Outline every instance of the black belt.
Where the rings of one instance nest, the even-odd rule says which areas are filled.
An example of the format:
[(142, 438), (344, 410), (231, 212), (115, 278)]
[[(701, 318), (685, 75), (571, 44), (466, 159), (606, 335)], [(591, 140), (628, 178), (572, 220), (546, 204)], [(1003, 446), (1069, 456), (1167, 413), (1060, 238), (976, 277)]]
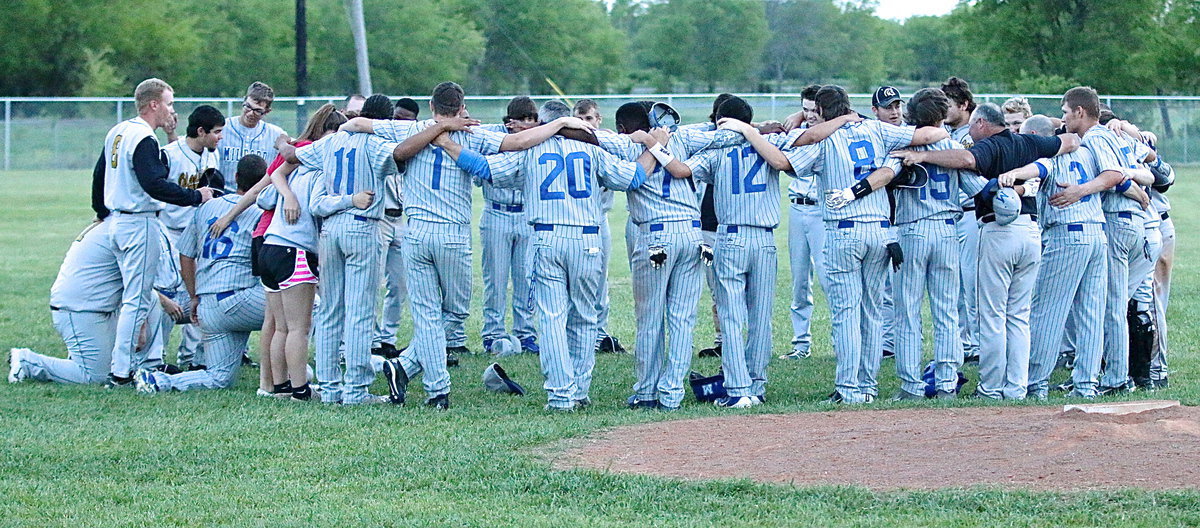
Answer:
[[(994, 213), (991, 213), (979, 219), (983, 223), (990, 223), (995, 222), (996, 218)], [(1020, 216), (1030, 216), (1031, 220), (1036, 221), (1038, 217), (1036, 214), (1028, 213), (1020, 213), (1019, 217)]]
[(60, 308), (53, 305), (50, 305), (50, 310), (53, 311), (60, 311)]
[(389, 217), (398, 217), (402, 216), (403, 212), (403, 208), (386, 208), (384, 211), (385, 215)]
[(798, 205), (818, 205), (818, 202), (809, 198), (805, 196), (799, 196), (791, 198), (791, 203)]
[[(723, 227), (725, 233), (738, 233), (741, 227), (737, 225), (727, 225)], [(773, 232), (773, 228), (766, 227), (768, 228), (759, 227), (761, 229), (763, 229), (769, 233)], [(721, 231), (720, 226), (717, 231)], [(749, 227), (756, 227), (758, 226), (746, 226)]]
[(962, 207), (962, 209), (964, 212), (973, 211), (977, 208), (974, 206), (965, 206), (967, 207)]
[(144, 215), (153, 214), (158, 217), (160, 211), (148, 211), (140, 212), (120, 210), (113, 210), (112, 212), (121, 214), (130, 215)]

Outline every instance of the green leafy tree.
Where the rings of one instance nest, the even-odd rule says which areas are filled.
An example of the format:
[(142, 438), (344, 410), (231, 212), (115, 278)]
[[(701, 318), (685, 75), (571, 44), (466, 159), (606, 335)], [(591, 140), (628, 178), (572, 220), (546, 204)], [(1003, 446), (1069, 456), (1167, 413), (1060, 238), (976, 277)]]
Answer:
[(666, 89), (672, 81), (697, 82), (712, 92), (718, 84), (734, 85), (748, 81), (750, 76), (760, 71), (763, 48), (768, 37), (764, 3), (757, 1), (732, 0), (669, 0), (668, 2), (651, 5), (634, 39), (639, 66), (658, 71)]

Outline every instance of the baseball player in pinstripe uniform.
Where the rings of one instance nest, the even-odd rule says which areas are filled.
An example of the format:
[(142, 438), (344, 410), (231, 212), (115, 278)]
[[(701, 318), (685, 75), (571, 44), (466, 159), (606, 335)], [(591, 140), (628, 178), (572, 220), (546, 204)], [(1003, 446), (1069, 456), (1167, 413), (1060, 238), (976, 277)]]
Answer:
[[(1170, 290), (1170, 270), (1173, 259), (1175, 234), (1174, 225), (1169, 213), (1171, 205), (1165, 194), (1174, 183), (1175, 174), (1171, 166), (1162, 160), (1161, 156), (1156, 156), (1156, 160), (1149, 165), (1155, 176), (1155, 185), (1151, 188), (1150, 197), (1153, 205), (1161, 220), (1159, 228), (1162, 247), (1153, 272), (1154, 318), (1154, 330), (1149, 378), (1148, 382), (1141, 383), (1141, 388), (1152, 390), (1167, 388), (1167, 331), (1166, 314)], [(1135, 379), (1135, 383), (1142, 381)]]
[[(880, 293), (886, 276), (891, 238), (888, 230), (890, 209), (885, 195), (870, 193), (885, 184), (882, 171), (876, 178), (868, 178), (882, 165), (888, 152), (911, 144), (924, 145), (944, 139), (948, 135), (943, 129), (900, 127), (869, 120), (845, 125), (818, 144), (789, 150), (788, 157), (797, 175), (809, 171), (815, 173), (821, 192), (827, 195), (824, 217), (826, 233), (824, 253), (829, 285), (828, 298), (832, 315), (835, 353), (837, 357), (836, 390), (831, 396), (832, 402), (859, 403), (873, 401), (878, 392), (876, 377), (881, 357), (880, 329), (881, 305)], [(854, 114), (845, 91), (840, 87), (830, 85), (822, 88), (815, 96), (823, 122)]]
[(201, 326), (206, 354), (206, 369), (172, 374), (142, 369), (136, 373), (136, 388), (141, 394), (172, 390), (213, 389), (227, 388), (234, 383), (250, 333), (262, 328), (266, 304), (265, 293), (251, 273), (250, 264), (251, 233), (262, 212), (256, 207), (249, 208), (238, 217), (220, 237), (212, 237), (206, 228), (238, 204), (237, 199), (264, 176), (267, 162), (255, 154), (239, 160), (236, 179), (239, 194), (225, 196), (209, 202), (195, 210), (193, 219), (180, 238), (180, 266), (184, 282), (192, 299), (193, 322)]
[[(792, 298), (790, 309), (793, 332), (791, 353), (780, 356), (781, 359), (803, 359), (811, 354), (811, 335), (810, 328), (814, 305), (812, 295), (812, 278), (815, 273), (823, 291), (829, 291), (823, 258), (824, 228), (822, 218), (822, 203), (818, 194), (817, 184), (811, 172), (807, 172), (802, 175), (795, 175), (787, 187), (788, 198), (790, 202), (788, 228), (790, 267), (792, 274)], [(813, 85), (804, 89), (801, 94), (803, 107), (800, 115), (804, 117), (803, 128), (816, 125), (819, 116), (816, 110), (815, 95), (821, 86)]]
[(108, 374), (117, 326), (117, 312), (121, 305), (123, 284), (121, 271), (108, 246), (109, 231), (115, 223), (110, 219), (106, 221), (95, 221), (82, 231), (70, 246), (50, 291), (50, 311), (53, 325), (63, 339), (68, 353), (66, 360), (34, 353), (26, 349), (13, 348), (10, 352), (10, 366), (8, 381), (14, 383), (27, 379), (82, 384), (98, 384), (104, 382)]
[[(1074, 336), (1077, 354), (1072, 373), (1072, 385), (1077, 388), (1076, 396), (1094, 397), (1101, 364), (1103, 335), (1104, 305), (1095, 301), (1105, 295), (1109, 258), (1108, 239), (1104, 234), (1107, 219), (1102, 210), (1102, 197), (1094, 194), (1124, 181), (1126, 177), (1122, 169), (1108, 170), (1103, 169), (1085, 135), (1084, 148), (1050, 159), (1044, 159), (1001, 176), (1001, 185), (1036, 177), (1042, 178), (1041, 190), (1038, 194), (1039, 223), (1042, 227), (1042, 259), (1032, 304), (1032, 347), (1028, 371), (1028, 392), (1039, 398), (1044, 397), (1059, 348), (1066, 333), (1064, 327), (1069, 324)], [(1043, 116), (1034, 116), (1027, 120), (1021, 131), (1048, 136), (1052, 134), (1049, 120)], [(1076, 187), (1080, 189), (1077, 201), (1064, 206), (1054, 206), (1052, 198), (1063, 187)], [(1000, 393), (1006, 398), (1019, 398), (1024, 395), (1006, 382)], [(1067, 130), (1080, 130), (1081, 122), (1073, 118)]]
[[(287, 135), (281, 128), (262, 119), (270, 112), (274, 97), (274, 90), (265, 83), (256, 81), (248, 87), (243, 103), (241, 115), (236, 118), (231, 116), (226, 123), (217, 147), (220, 157), (220, 171), (227, 175), (234, 174), (241, 158), (250, 154), (255, 154), (267, 160), (274, 160), (278, 152), (275, 147), (278, 137)], [(227, 191), (232, 193), (236, 190), (232, 181), (226, 181)]]
[[(1145, 214), (1140, 204), (1122, 194), (1126, 188), (1116, 187), (1116, 192), (1101, 193), (1102, 206), (1105, 213), (1105, 233), (1108, 239), (1108, 282), (1107, 305), (1104, 328), (1104, 359), (1105, 371), (1098, 388), (1091, 380), (1073, 376), (1073, 387), (1071, 395), (1093, 399), (1098, 393), (1107, 393), (1124, 386), (1128, 376), (1128, 327), (1127, 320), (1129, 264), (1136, 252), (1142, 250), (1144, 231)], [(1136, 169), (1130, 148), (1110, 130), (1098, 124), (1100, 99), (1093, 88), (1077, 87), (1067, 91), (1063, 99), (1064, 122), (1070, 132), (1083, 133), (1083, 144), (1089, 148), (1096, 160), (1100, 174), (1110, 173), (1114, 179), (1131, 169)], [(1051, 199), (1051, 205), (1068, 205), (1082, 198), (1078, 195), (1110, 179), (1097, 176), (1093, 185), (1079, 184), (1068, 187)], [(1076, 355), (1076, 372), (1082, 358)]]
[[(978, 324), (976, 292), (976, 271), (978, 260), (978, 239), (980, 224), (974, 217), (975, 203), (972, 197), (959, 192), (958, 195), (964, 215), (963, 220), (956, 224), (961, 248), (960, 259), (960, 294), (958, 299), (960, 332), (964, 355), (968, 359), (978, 359), (979, 355)], [(951, 100), (951, 106), (947, 114), (946, 127), (952, 139), (969, 149), (975, 141), (970, 134), (970, 119), (976, 107), (972, 93), (966, 81), (956, 77), (951, 77), (940, 87)]]
[[(594, 344), (598, 321), (597, 304), (603, 272), (600, 227), (603, 213), (599, 188), (604, 186), (614, 190), (627, 191), (638, 188), (646, 179), (646, 168), (652, 161), (648, 155), (643, 158), (645, 165), (621, 160), (595, 146), (576, 140), (554, 137), (524, 152), (508, 153), (484, 157), (471, 149), (459, 148), (446, 136), (438, 144), (467, 171), (500, 187), (522, 188), (526, 199), (527, 217), (535, 232), (532, 291), (542, 341), (540, 358), (548, 399), (547, 410), (570, 411), (590, 404), (589, 393), (595, 357)], [(570, 109), (559, 101), (550, 101), (538, 112), (542, 122), (558, 122), (570, 115)]]
[[(399, 177), (387, 180), (387, 187), (383, 196), (385, 220), (382, 228), (385, 252), (383, 274), (386, 289), (381, 316), (377, 325), (374, 340), (376, 345), (372, 350), (372, 354), (390, 358), (399, 353), (396, 347), (396, 335), (404, 305), (407, 303), (408, 296), (403, 259), (403, 244), (405, 228), (405, 222), (403, 218), (403, 192), (402, 185), (403, 175), (406, 164), (398, 162)], [(398, 120), (415, 121), (419, 114), (419, 105), (410, 98), (400, 98), (396, 103), (393, 118)]]
[(107, 229), (109, 251), (121, 270), (123, 293), (110, 367), (110, 386), (130, 385), (134, 371), (145, 358), (137, 355), (136, 344), (150, 308), (153, 279), (145, 270), (156, 270), (160, 253), (157, 216), (164, 202), (187, 206), (200, 204), (213, 196), (208, 187), (195, 190), (184, 189), (169, 180), (154, 131), (173, 115), (173, 89), (160, 79), (149, 79), (139, 84), (134, 94), (139, 116), (116, 125), (107, 134), (102, 153), (93, 172), (92, 205), (100, 219), (111, 215), (113, 224)]
[[(200, 177), (206, 170), (218, 168), (217, 146), (220, 141), (225, 124), (225, 117), (214, 106), (202, 105), (195, 108), (189, 116), (185, 137), (171, 143), (162, 149), (167, 161), (169, 177), (183, 188), (192, 189), (199, 187)], [(194, 208), (166, 204), (159, 218), (166, 228), (174, 252), (172, 260), (178, 262), (178, 239), (194, 215)], [(203, 356), (199, 355), (201, 335), (199, 329), (189, 323), (181, 325), (181, 336), (177, 358), (178, 367), (186, 370), (192, 364), (203, 364)], [(173, 301), (184, 307), (190, 306), (190, 299), (186, 297), (186, 289), (178, 288), (178, 297), (172, 297)]]
[[(973, 196), (984, 187), (984, 180), (974, 172), (924, 165), (928, 178), (921, 186), (911, 182), (894, 190), (896, 207), (895, 218), (904, 259), (894, 283), (895, 305), (897, 310), (896, 369), (902, 384), (895, 400), (925, 399), (925, 383), (922, 377), (922, 343), (921, 304), (927, 290), (934, 328), (933, 339), (935, 366), (936, 397), (944, 399), (956, 397), (958, 373), (963, 357), (958, 340), (959, 248), (956, 226), (962, 215), (958, 192)], [(940, 89), (928, 88), (916, 92), (908, 102), (907, 117), (909, 125), (942, 127), (950, 101)], [(962, 148), (960, 143), (948, 138), (916, 150), (941, 150)], [(901, 172), (900, 160), (889, 158), (884, 166), (894, 174)]]
[[(897, 274), (894, 269), (887, 274), (881, 303), (882, 313), (881, 329), (883, 333), (882, 344), (884, 358), (894, 357), (897, 346), (896, 337), (896, 328), (899, 316), (898, 308), (894, 301), (896, 296), (894, 286)], [(881, 86), (872, 95), (872, 112), (880, 121), (897, 126), (903, 125), (903, 106), (904, 102), (896, 88), (891, 86)], [(897, 227), (894, 223), (890, 228), (893, 240), (898, 238)], [(894, 198), (888, 197), (893, 209), (892, 214), (894, 218), (896, 204)]]
[[(777, 270), (777, 256), (773, 231), (779, 222), (779, 171), (789, 169), (790, 165), (778, 148), (790, 144), (791, 135), (773, 134), (770, 143), (748, 125), (754, 115), (750, 105), (740, 98), (732, 97), (722, 103), (716, 114), (718, 120), (728, 118), (741, 121), (741, 125), (730, 123), (745, 134), (746, 140), (730, 147), (710, 149), (687, 160), (686, 164), (694, 178), (713, 186), (714, 203), (719, 223), (713, 265), (717, 280), (715, 292), (720, 324), (727, 337), (723, 345), (722, 364), (728, 396), (714, 401), (718, 407), (744, 408), (763, 403), (765, 399), (766, 370), (771, 356), (772, 325), (771, 314)], [(748, 337), (742, 338), (743, 328)]]
[[(512, 286), (511, 310), (513, 318), (512, 335), (518, 338), (524, 350), (534, 353), (538, 352), (529, 297), (529, 248), (533, 233), (524, 215), (524, 201), (521, 189), (500, 188), (485, 180), (475, 178), (475, 183), (482, 187), (485, 203), (480, 223), (480, 235), (482, 250), (482, 273), (484, 285), (483, 329), (481, 333), (483, 348), (489, 352), (494, 341), (505, 337), (505, 313), (508, 306), (508, 294), (510, 279)], [(529, 97), (521, 96), (510, 100), (504, 124), (486, 125), (479, 128), (499, 133), (520, 132), (538, 125), (537, 107)]]
[[(414, 322), (414, 338), (409, 348), (397, 358), (384, 364), (394, 403), (403, 404), (408, 380), (423, 371), (427, 405), (440, 409), (448, 409), (450, 380), (447, 368), (446, 327), (456, 316), (443, 315), (448, 309), (469, 304), (471, 274), (470, 257), (471, 177), (447, 158), (442, 147), (426, 146), (408, 161), (405, 176), (406, 213), (409, 221), (405, 242), (405, 254), (408, 284), (437, 285), (413, 289), (410, 293)], [(415, 146), (436, 137), (453, 119), (465, 124), (464, 91), (456, 83), (446, 82), (435, 87), (430, 104), (434, 119), (420, 122), (352, 120), (345, 129), (371, 131), (389, 139), (411, 141)], [(569, 121), (560, 120), (516, 134), (505, 135), (483, 130), (460, 132), (457, 125), (452, 140), (479, 152), (491, 154), (504, 150), (519, 150), (540, 142), (561, 129)]]
[(668, 136), (665, 128), (656, 130), (657, 137), (651, 135), (646, 103), (626, 103), (616, 111), (618, 134), (598, 134), (600, 145), (609, 153), (627, 161), (635, 161), (648, 149), (661, 154), (663, 145), (671, 157), (666, 165), (660, 164), (649, 174), (646, 184), (628, 192), (627, 200), (632, 226), (634, 246), (630, 256), (637, 328), (634, 395), (627, 401), (631, 407), (673, 410), (679, 407), (684, 395), (684, 381), (689, 371), (697, 302), (700, 296), (701, 246), (699, 203), (695, 187), (691, 179), (675, 180), (689, 175), (682, 162), (703, 149), (740, 143), (742, 138), (733, 132), (702, 131), (692, 128), (680, 128)]

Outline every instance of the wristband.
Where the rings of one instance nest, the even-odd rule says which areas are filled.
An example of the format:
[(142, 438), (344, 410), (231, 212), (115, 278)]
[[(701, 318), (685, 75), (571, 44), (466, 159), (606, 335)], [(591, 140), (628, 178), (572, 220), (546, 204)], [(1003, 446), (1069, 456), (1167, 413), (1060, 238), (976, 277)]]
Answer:
[(871, 193), (873, 190), (868, 180), (864, 178), (854, 185), (850, 189), (855, 199), (859, 199)]
[(658, 143), (653, 146), (648, 148), (648, 150), (661, 166), (665, 168), (669, 163), (675, 160), (675, 157), (668, 151), (666, 147)]

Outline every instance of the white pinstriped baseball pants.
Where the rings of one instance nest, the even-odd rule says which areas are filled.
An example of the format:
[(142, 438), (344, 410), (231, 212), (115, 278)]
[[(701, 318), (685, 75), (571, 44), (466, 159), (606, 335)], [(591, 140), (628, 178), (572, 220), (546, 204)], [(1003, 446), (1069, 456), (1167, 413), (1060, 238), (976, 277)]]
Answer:
[(160, 372), (152, 372), (160, 390), (222, 389), (231, 386), (236, 380), (243, 354), (251, 332), (261, 330), (266, 308), (265, 290), (259, 284), (251, 287), (224, 294), (201, 294), (198, 314), (207, 364), (204, 370), (188, 371), (173, 375)]
[(896, 367), (902, 390), (912, 394), (924, 395), (921, 305), (927, 291), (933, 323), (933, 343), (937, 389), (952, 392), (957, 389), (957, 375), (963, 359), (959, 341), (958, 298), (960, 284), (959, 255), (960, 251), (954, 219), (924, 219), (899, 226), (899, 241), (904, 257), (899, 273), (894, 276), (895, 307), (898, 315), (896, 338)]

